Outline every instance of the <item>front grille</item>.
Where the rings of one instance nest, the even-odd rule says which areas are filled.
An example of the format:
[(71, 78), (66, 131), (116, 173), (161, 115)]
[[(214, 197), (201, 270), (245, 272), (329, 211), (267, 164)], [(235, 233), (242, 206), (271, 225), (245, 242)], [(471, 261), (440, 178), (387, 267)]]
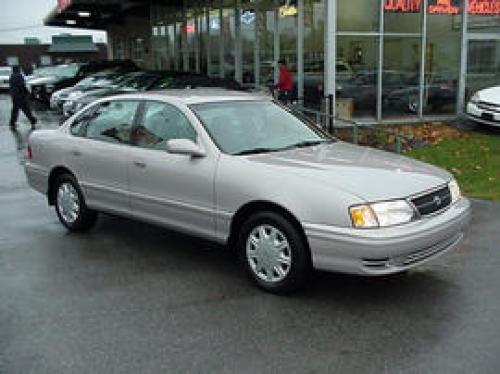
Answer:
[(415, 198), (411, 200), (411, 201), (421, 216), (424, 216), (432, 214), (442, 210), (449, 206), (451, 202), (451, 194), (448, 186), (445, 187)]
[(401, 266), (406, 266), (414, 264), (423, 261), (428, 258), (433, 256), (449, 248), (453, 244), (457, 242), (462, 238), (462, 234), (458, 233), (449, 238), (448, 238), (437, 244), (428, 248), (423, 249), (409, 254), (402, 258)]
[(492, 103), (485, 102), (483, 101), (479, 101), (477, 105), (480, 109), (492, 111), (498, 113), (500, 113), (500, 105)]

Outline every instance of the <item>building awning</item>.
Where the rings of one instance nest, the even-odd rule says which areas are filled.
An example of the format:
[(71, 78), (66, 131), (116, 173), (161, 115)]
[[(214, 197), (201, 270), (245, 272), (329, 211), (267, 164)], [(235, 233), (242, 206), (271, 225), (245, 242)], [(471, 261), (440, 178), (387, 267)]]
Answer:
[(121, 24), (125, 15), (129, 15), (145, 17), (149, 17), (149, 5), (152, 0), (57, 0), (53, 0), (56, 6), (52, 12), (45, 18), (44, 23), (47, 26), (69, 27), (90, 29), (105, 30), (109, 24)]
[(81, 36), (61, 35), (59, 36), (54, 36), (52, 39), (52, 43), (48, 51), (50, 53), (94, 53), (98, 52), (98, 48), (93, 42), (92, 37), (83, 35)]

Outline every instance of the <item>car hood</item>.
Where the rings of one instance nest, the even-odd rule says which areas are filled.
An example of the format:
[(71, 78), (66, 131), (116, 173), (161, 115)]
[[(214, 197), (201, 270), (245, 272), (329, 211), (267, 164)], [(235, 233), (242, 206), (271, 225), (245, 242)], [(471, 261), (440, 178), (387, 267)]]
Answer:
[(60, 81), (61, 79), (60, 77), (54, 76), (47, 76), (45, 77), (37, 77), (30, 79), (28, 83), (31, 85), (43, 85), (56, 83)]
[(479, 96), (479, 99), (486, 102), (495, 104), (500, 105), (500, 86), (495, 86), (480, 91), (478, 92)]
[(339, 142), (325, 144), (312, 147), (288, 150), (286, 151), (246, 156), (248, 160), (260, 166), (264, 164), (269, 167), (278, 169), (315, 182), (328, 184), (333, 188), (348, 192), (370, 202), (406, 197), (429, 190), (446, 183), (451, 179), (451, 175), (444, 170), (428, 164), (405, 157), (366, 147), (361, 147), (338, 141)]
[(71, 93), (78, 89), (74, 88), (76, 87), (67, 87), (69, 88), (64, 88), (56, 91), (56, 92), (53, 93), (52, 97), (57, 98), (61, 98), (59, 99), (66, 98)]
[(100, 88), (102, 89), (98, 89), (86, 92), (86, 93), (77, 99), (75, 101), (79, 103), (89, 103), (99, 99), (102, 98), (110, 96), (120, 94), (125, 92), (116, 89), (110, 88)]

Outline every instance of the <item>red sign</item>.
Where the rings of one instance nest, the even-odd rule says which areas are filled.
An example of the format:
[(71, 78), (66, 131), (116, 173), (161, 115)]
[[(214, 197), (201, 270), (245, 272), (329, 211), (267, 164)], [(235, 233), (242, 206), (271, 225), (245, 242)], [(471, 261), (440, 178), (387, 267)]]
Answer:
[(57, 3), (57, 9), (60, 14), (62, 12), (71, 5), (71, 0), (58, 0)]
[(385, 11), (392, 12), (415, 13), (420, 12), (422, 0), (385, 0), (384, 9)]
[(468, 5), (468, 10), (469, 14), (485, 15), (489, 15), (500, 14), (500, 0), (469, 0)]
[(428, 13), (431, 14), (458, 14), (460, 10), (461, 9), (457, 6), (452, 5), (451, 0), (438, 0), (436, 4), (428, 6)]

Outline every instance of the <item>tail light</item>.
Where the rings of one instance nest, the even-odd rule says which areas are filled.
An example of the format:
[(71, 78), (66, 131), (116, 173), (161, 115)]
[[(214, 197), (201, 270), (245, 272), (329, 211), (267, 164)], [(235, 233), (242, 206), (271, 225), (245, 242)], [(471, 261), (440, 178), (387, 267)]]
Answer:
[(28, 145), (26, 153), (27, 159), (32, 159), (33, 155), (31, 145)]

